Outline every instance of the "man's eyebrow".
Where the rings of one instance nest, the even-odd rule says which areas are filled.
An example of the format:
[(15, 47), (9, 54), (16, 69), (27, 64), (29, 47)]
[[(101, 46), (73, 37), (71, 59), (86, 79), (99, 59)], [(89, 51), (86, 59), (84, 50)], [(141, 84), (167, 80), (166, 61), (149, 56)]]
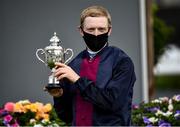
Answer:
[(104, 26), (105, 27), (89, 27), (86, 29), (95, 29), (98, 28), (96, 29), (103, 28), (108, 28)]
[(99, 27), (97, 28), (101, 28), (104, 29), (108, 27)]

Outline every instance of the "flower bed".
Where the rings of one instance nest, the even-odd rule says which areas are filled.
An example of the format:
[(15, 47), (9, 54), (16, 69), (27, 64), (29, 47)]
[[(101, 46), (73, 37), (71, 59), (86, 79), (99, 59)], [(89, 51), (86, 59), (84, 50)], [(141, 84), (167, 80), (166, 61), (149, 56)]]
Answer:
[[(54, 109), (51, 104), (45, 104), (45, 105), (39, 102), (37, 102), (33, 103), (28, 100), (23, 100), (15, 103), (11, 102), (7, 102), (3, 107), (4, 108), (0, 108), (0, 126), (53, 126), (62, 126), (66, 125), (65, 123), (58, 118), (56, 113)], [(132, 122), (134, 126), (161, 126), (159, 127), (168, 126), (180, 126), (180, 95), (176, 95), (171, 98), (169, 98), (165, 97), (153, 100), (151, 102), (147, 103), (142, 103), (138, 105), (133, 105), (132, 116)]]
[(50, 103), (46, 104), (45, 105), (39, 102), (32, 103), (28, 100), (23, 100), (15, 103), (11, 102), (7, 102), (3, 107), (4, 108), (0, 108), (0, 126), (37, 126), (35, 125), (42, 126), (58, 126), (65, 125), (65, 123), (60, 120), (57, 116), (55, 112), (55, 111)]
[(158, 126), (162, 127), (172, 126), (180, 126), (180, 95), (176, 95), (171, 98), (164, 97), (157, 99), (150, 101), (152, 102), (146, 103), (142, 103), (138, 105), (133, 105), (132, 115), (132, 119), (133, 125), (142, 126)]

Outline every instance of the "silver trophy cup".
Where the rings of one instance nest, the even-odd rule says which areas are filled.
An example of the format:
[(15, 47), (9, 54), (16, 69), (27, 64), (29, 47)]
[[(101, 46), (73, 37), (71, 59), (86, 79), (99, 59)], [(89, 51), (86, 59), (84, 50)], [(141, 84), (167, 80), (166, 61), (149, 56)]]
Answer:
[[(47, 46), (43, 49), (37, 49), (36, 53), (36, 57), (43, 63), (50, 68), (52, 72), (50, 76), (49, 75), (48, 84), (46, 87), (48, 89), (58, 88), (62, 87), (60, 85), (60, 80), (59, 82), (55, 76), (54, 78), (54, 73), (53, 73), (55, 70), (55, 62), (58, 62), (65, 63), (65, 64), (71, 60), (73, 56), (73, 50), (69, 48), (65, 49), (63, 48), (59, 45), (60, 39), (57, 37), (56, 32), (55, 32), (53, 37), (50, 40), (51, 44), (48, 46)], [(44, 56), (44, 60), (40, 58), (38, 54), (39, 54), (40, 51), (42, 57), (42, 55)], [(66, 55), (70, 56), (69, 57), (69, 58), (66, 59)], [(69, 54), (70, 52), (70, 55)]]

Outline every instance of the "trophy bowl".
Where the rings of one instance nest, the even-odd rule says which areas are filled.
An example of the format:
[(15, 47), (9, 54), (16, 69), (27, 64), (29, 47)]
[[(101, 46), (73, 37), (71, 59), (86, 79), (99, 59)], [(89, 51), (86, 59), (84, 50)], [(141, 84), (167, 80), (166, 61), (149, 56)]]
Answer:
[[(60, 81), (58, 80), (57, 79), (54, 75), (55, 67), (55, 62), (60, 62), (65, 64), (69, 62), (72, 59), (73, 55), (73, 50), (69, 48), (66, 49), (61, 47), (59, 43), (60, 41), (61, 40), (57, 37), (56, 32), (54, 32), (54, 36), (50, 39), (50, 43), (51, 42), (49, 46), (47, 46), (43, 49), (37, 49), (36, 54), (36, 56), (38, 59), (39, 60), (51, 69), (51, 74), (48, 79), (48, 85), (44, 86), (48, 89), (61, 88)], [(38, 54), (40, 53), (44, 56), (44, 60), (40, 58)], [(70, 52), (70, 55), (68, 59), (65, 59), (65, 56), (69, 54)]]

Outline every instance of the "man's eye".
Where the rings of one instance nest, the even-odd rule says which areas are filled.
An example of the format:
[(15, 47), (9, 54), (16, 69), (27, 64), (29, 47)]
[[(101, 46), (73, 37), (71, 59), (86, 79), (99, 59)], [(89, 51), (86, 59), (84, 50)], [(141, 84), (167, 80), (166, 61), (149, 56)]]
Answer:
[(90, 28), (86, 30), (93, 32), (91, 31), (94, 31), (94, 28)]
[(104, 28), (98, 28), (98, 30), (102, 32), (106, 31), (106, 29)]

